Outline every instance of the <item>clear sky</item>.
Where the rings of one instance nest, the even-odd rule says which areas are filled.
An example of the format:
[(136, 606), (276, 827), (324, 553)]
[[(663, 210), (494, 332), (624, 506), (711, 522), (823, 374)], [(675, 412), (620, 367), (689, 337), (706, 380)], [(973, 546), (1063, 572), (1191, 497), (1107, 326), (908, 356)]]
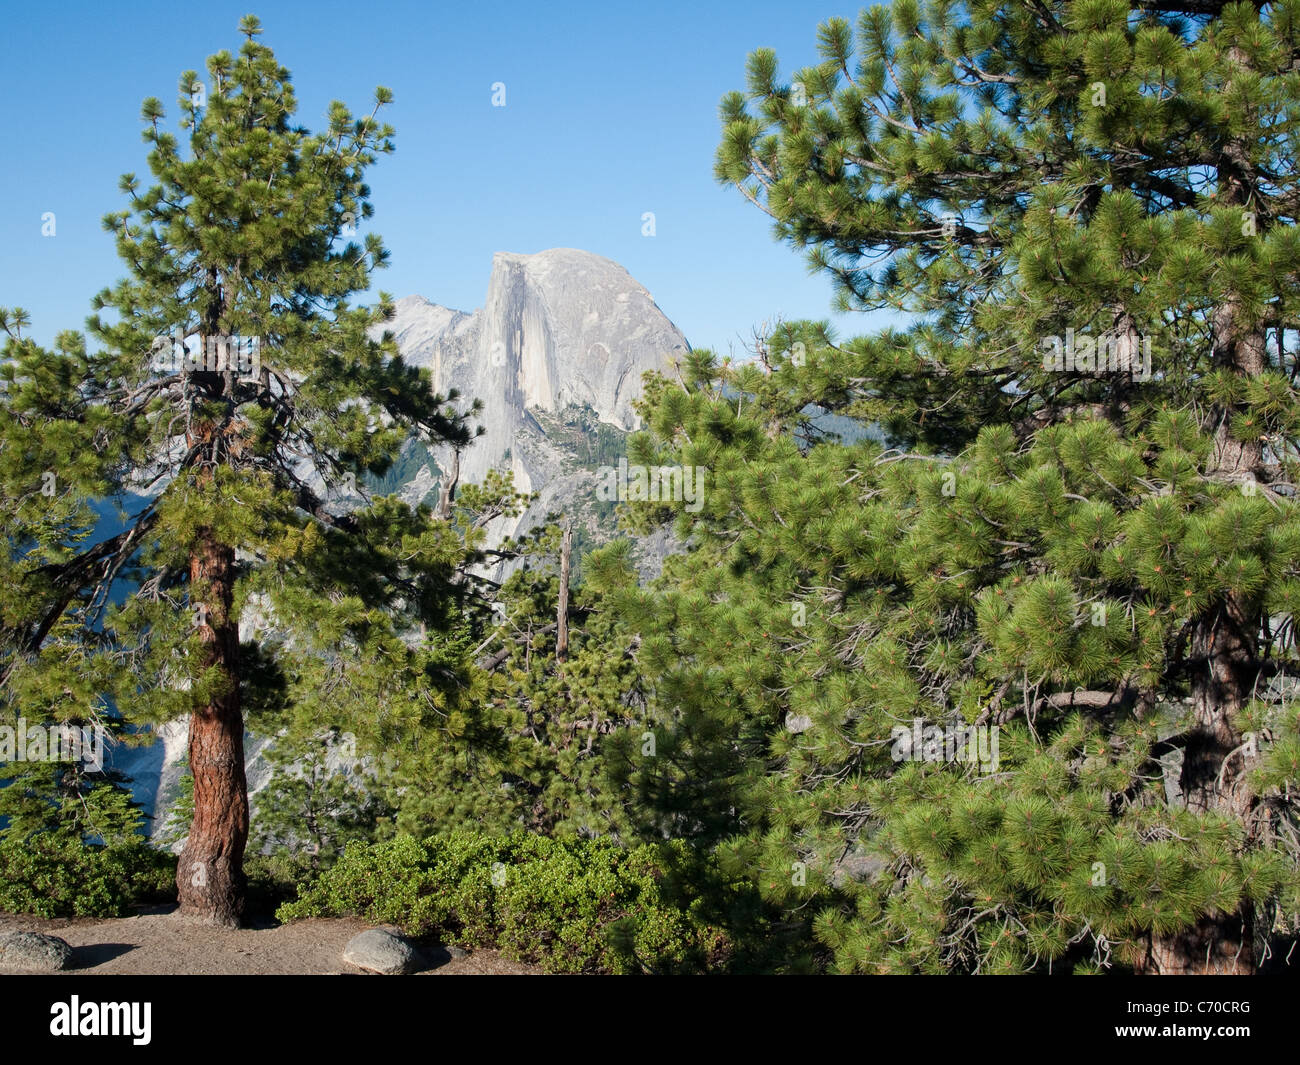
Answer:
[[(833, 317), (829, 280), (808, 274), (800, 253), (773, 240), (768, 217), (712, 177), (719, 99), (727, 90), (743, 88), (745, 56), (757, 46), (775, 47), (786, 73), (815, 60), (816, 26), (830, 15), (856, 16), (841, 0), (635, 3), (478, 2), (223, 0), (117, 3), (53, 1), (7, 9), (0, 65), (0, 104), (7, 128), (8, 164), (0, 177), (0, 306), (22, 306), (33, 314), (32, 335), (47, 344), (61, 328), (83, 329), (91, 295), (123, 274), (100, 217), (125, 205), (116, 183), (124, 171), (150, 181), (138, 115), (142, 99), (157, 95), (174, 121), (177, 78), (222, 48), (238, 52), (240, 15), (255, 12), (264, 25), (262, 38), (293, 75), (302, 125), (319, 130), (331, 98), (362, 112), (380, 83), (395, 91), (385, 117), (396, 128), (396, 150), (369, 171), (375, 215), (370, 224), (392, 252), (392, 266), (375, 274), (375, 284), (398, 297), (413, 293), (467, 311), (483, 304), (493, 251), (532, 252), (560, 246), (590, 250), (625, 265), (695, 345), (740, 355), (754, 325), (772, 317), (833, 319), (842, 335), (867, 330), (860, 316)], [(505, 83), (506, 107), (491, 106), (494, 82)], [(55, 212), (56, 236), (42, 237), (43, 213)], [(642, 236), (643, 213), (654, 212), (656, 236)]]

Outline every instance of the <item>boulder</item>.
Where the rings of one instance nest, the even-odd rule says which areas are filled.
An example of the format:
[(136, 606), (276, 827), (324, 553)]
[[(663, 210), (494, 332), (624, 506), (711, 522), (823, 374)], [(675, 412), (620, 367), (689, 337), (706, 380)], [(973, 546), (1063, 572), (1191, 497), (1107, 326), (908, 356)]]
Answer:
[(52, 972), (66, 969), (74, 951), (67, 942), (58, 937), (32, 932), (19, 932), (0, 934), (0, 969)]
[(396, 975), (410, 973), (418, 967), (418, 953), (406, 940), (390, 931), (374, 928), (358, 934), (345, 947), (342, 957), (345, 962), (358, 968), (385, 975)]

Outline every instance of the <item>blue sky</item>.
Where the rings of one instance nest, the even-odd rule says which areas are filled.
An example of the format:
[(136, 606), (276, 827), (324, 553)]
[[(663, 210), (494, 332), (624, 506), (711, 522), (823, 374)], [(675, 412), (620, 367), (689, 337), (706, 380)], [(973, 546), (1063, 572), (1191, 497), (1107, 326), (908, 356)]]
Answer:
[[(47, 344), (59, 329), (83, 327), (92, 294), (123, 274), (100, 218), (125, 203), (116, 183), (124, 171), (149, 179), (138, 117), (141, 100), (157, 95), (173, 120), (178, 76), (221, 48), (238, 51), (238, 18), (251, 11), (261, 18), (267, 43), (293, 75), (303, 125), (320, 129), (329, 100), (339, 98), (359, 113), (380, 83), (395, 91), (386, 119), (396, 128), (396, 149), (369, 171), (377, 230), (392, 254), (391, 268), (376, 273), (376, 286), (399, 296), (414, 293), (466, 311), (482, 305), (494, 251), (532, 252), (559, 246), (587, 249), (620, 262), (642, 283), (693, 344), (739, 355), (755, 324), (773, 317), (833, 319), (841, 334), (866, 331), (861, 316), (833, 316), (829, 280), (807, 274), (801, 254), (772, 240), (769, 218), (711, 176), (720, 96), (743, 85), (745, 56), (757, 46), (775, 47), (786, 73), (815, 60), (815, 27), (833, 14), (854, 18), (856, 7), (794, 2), (628, 4), (337, 2), (144, 2), (125, 5), (55, 2), (47, 7), (28, 5), (7, 11), (0, 91), (12, 159), (0, 180), (5, 209), (0, 215), (0, 306), (23, 306), (33, 315), (32, 335)], [(506, 85), (506, 107), (491, 106), (493, 82)], [(56, 236), (42, 237), (42, 214), (55, 212)], [(656, 236), (642, 236), (643, 213), (655, 213)]]

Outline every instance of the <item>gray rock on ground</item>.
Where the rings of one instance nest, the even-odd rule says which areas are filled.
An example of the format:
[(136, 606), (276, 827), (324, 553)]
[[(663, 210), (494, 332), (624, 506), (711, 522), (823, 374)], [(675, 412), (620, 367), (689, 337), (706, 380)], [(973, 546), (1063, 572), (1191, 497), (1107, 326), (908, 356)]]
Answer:
[(58, 937), (38, 933), (22, 931), (0, 934), (0, 969), (7, 970), (19, 969), (52, 972), (66, 969), (74, 951), (67, 942)]
[(385, 975), (400, 975), (415, 971), (419, 965), (419, 956), (414, 947), (401, 937), (383, 929), (375, 928), (363, 932), (352, 938), (343, 951), (342, 958), (347, 963), (361, 969)]

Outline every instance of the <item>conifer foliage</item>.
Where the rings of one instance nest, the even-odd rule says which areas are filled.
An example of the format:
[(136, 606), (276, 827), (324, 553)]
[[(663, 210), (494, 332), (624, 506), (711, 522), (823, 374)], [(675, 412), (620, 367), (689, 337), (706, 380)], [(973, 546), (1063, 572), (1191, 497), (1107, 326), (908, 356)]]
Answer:
[[(842, 342), (822, 323), (782, 323), (760, 342), (757, 360), (737, 367), (696, 350), (676, 381), (660, 380), (646, 396), (650, 432), (630, 446), (636, 461), (706, 466), (709, 497), (701, 512), (672, 515), (692, 552), (670, 562), (658, 592), (629, 592), (623, 609), (644, 635), (640, 659), (669, 734), (638, 772), (667, 829), (714, 839), (760, 874), (766, 896), (800, 912), (817, 902), (816, 937), (840, 971), (939, 972), (1059, 971), (1250, 972), (1263, 965), (1300, 919), (1295, 793), (1300, 756), (1295, 613), (1300, 603), (1300, 523), (1296, 516), (1298, 184), (1300, 4), (898, 0), (820, 27), (820, 61), (783, 80), (772, 50), (750, 56), (747, 89), (724, 97), (717, 175), (772, 217), (775, 234), (835, 279), (842, 307), (907, 315), (907, 323)], [(837, 440), (808, 405), (881, 426), (886, 439)]]
[[(23, 337), (24, 314), (7, 312), (3, 403), (3, 504), (11, 551), (3, 563), (3, 697), (7, 709), (52, 721), (114, 712), (133, 722), (159, 722), (189, 714), (194, 817), (176, 876), (183, 912), (223, 925), (238, 921), (244, 900), (243, 855), (249, 829), (243, 746), (244, 714), (313, 714), (345, 728), (356, 713), (378, 738), (391, 723), (437, 718), (458, 680), (408, 635), (420, 623), (437, 632), (454, 612), (464, 547), (447, 526), (390, 498), (356, 502), (360, 477), (383, 474), (407, 437), (464, 445), (471, 434), (424, 373), (403, 364), (390, 338), (372, 339), (392, 308), (386, 295), (375, 308), (351, 303), (388, 256), (379, 237), (359, 230), (372, 213), (363, 174), (392, 145), (393, 129), (377, 118), (392, 94), (381, 88), (362, 117), (333, 102), (325, 130), (315, 134), (294, 123), (296, 100), (289, 73), (261, 42), (257, 18), (247, 16), (238, 56), (222, 51), (179, 79), (179, 134), (171, 131), (161, 102), (147, 98), (142, 109), (152, 186), (129, 174), (120, 183), (128, 209), (105, 216), (128, 276), (97, 296), (89, 328), (96, 351), (78, 334), (62, 333), (52, 352)], [(96, 538), (90, 499), (123, 500), (122, 531)], [(133, 582), (128, 595), (113, 591), (118, 578)]]

